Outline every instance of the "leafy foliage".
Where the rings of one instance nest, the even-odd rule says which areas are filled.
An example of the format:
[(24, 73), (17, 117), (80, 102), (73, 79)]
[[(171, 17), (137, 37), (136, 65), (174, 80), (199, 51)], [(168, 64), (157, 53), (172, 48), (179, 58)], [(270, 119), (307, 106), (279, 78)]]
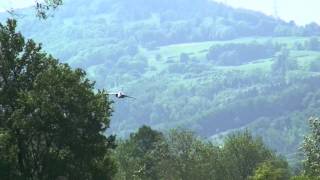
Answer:
[(311, 118), (310, 121), (310, 131), (311, 129), (310, 135), (306, 137), (304, 141), (303, 148), (305, 155), (306, 158), (304, 163), (305, 167), (305, 173), (308, 175), (318, 177), (320, 176), (320, 119), (318, 118)]
[(266, 148), (261, 139), (254, 138), (247, 130), (242, 133), (237, 133), (229, 135), (225, 140), (223, 150), (225, 158), (225, 163), (227, 166), (228, 174), (230, 175), (230, 179), (247, 179), (251, 175), (252, 175), (255, 169), (259, 163), (272, 159), (274, 155), (273, 152)]
[(289, 171), (287, 162), (284, 160), (278, 159), (280, 160), (272, 161), (267, 161), (260, 164), (255, 171), (254, 176), (250, 177), (251, 180), (286, 180), (290, 179), (290, 173)]
[(116, 179), (183, 179), (187, 180), (196, 179), (211, 179), (216, 180), (231, 179), (247, 179), (255, 173), (255, 177), (259, 177), (265, 173), (265, 165), (277, 170), (271, 172), (267, 169), (268, 173), (273, 173), (274, 177), (289, 178), (289, 169), (286, 161), (275, 155), (271, 150), (267, 148), (259, 138), (254, 138), (248, 131), (235, 133), (229, 136), (223, 146), (216, 146), (209, 142), (203, 141), (192, 132), (188, 130), (180, 129), (174, 129), (165, 134), (163, 134), (143, 125), (136, 133), (131, 134), (130, 138), (119, 144), (115, 154), (115, 158), (119, 163), (120, 168)]
[(256, 42), (252, 42), (247, 44), (230, 44), (219, 46), (212, 46), (209, 50), (207, 57), (208, 60), (212, 60), (216, 62), (216, 64), (223, 65), (227, 65), (231, 66), (245, 64), (245, 63), (260, 59), (264, 59), (272, 57), (280, 48), (281, 46), (276, 44), (276, 45), (272, 44), (270, 41), (263, 44), (260, 44)]
[(58, 6), (62, 5), (63, 1), (64, 0), (44, 0), (44, 2), (40, 3), (37, 1), (36, 0), (36, 5), (37, 15), (39, 18), (46, 19), (48, 16), (48, 11), (53, 9), (53, 10), (57, 8)]
[(163, 137), (162, 133), (152, 130), (150, 127), (144, 126), (139, 129), (137, 133), (131, 134), (130, 139), (124, 141), (120, 143), (115, 154), (115, 156), (118, 162), (119, 172), (117, 175), (117, 179), (131, 179), (135, 177), (145, 179), (159, 179), (159, 173), (156, 168), (155, 164), (157, 163), (156, 160), (162, 156), (156, 155), (154, 151), (156, 150), (157, 146), (161, 145), (163, 141)]
[(296, 176), (291, 178), (291, 180), (319, 180), (319, 177), (313, 177), (301, 175), (300, 176)]
[(85, 72), (79, 69), (73, 70), (66, 64), (61, 64), (54, 58), (41, 51), (41, 46), (30, 40), (25, 41), (24, 37), (16, 31), (16, 20), (8, 20), (7, 25), (0, 24), (0, 122), (0, 168), (1, 179), (55, 179), (59, 177), (64, 177), (70, 179), (101, 179), (110, 178), (116, 172), (109, 156), (110, 149), (114, 147), (114, 136), (108, 138), (102, 134), (108, 127), (110, 122), (111, 108), (105, 91), (93, 92), (94, 84), (85, 78)]

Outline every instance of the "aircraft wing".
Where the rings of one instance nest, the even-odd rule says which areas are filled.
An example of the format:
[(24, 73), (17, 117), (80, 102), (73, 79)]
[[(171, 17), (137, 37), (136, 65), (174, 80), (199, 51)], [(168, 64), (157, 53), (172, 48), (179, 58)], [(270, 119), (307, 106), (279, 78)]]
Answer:
[(136, 98), (131, 96), (125, 95), (124, 96), (126, 97), (136, 99)]

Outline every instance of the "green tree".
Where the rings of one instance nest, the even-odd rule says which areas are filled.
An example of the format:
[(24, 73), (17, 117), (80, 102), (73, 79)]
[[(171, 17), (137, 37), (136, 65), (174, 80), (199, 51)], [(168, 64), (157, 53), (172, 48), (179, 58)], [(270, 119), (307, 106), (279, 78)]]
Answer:
[(318, 38), (316, 37), (312, 37), (307, 41), (305, 43), (305, 48), (308, 50), (316, 51), (320, 50), (320, 42)]
[(85, 78), (85, 72), (79, 69), (73, 70), (66, 64), (61, 64), (54, 58), (41, 51), (41, 46), (31, 40), (25, 41), (24, 37), (16, 31), (16, 20), (8, 20), (6, 26), (0, 24), (0, 161), (0, 171), (1, 179), (15, 179), (36, 180), (55, 179), (62, 177), (69, 179), (110, 179), (115, 172), (115, 168), (109, 156), (111, 150), (114, 146), (114, 136), (107, 137), (103, 134), (109, 126), (111, 111), (110, 102), (105, 91), (93, 92), (94, 84)]
[(275, 57), (274, 62), (272, 65), (273, 72), (277, 73), (281, 76), (284, 77), (288, 69), (289, 53), (291, 52), (288, 49), (284, 48), (279, 52), (277, 53)]
[(167, 165), (161, 170), (163, 179), (181, 179), (185, 180), (202, 179), (223, 179), (224, 175), (226, 172), (222, 164), (222, 158), (220, 149), (216, 146), (214, 146), (210, 143), (203, 142), (200, 138), (196, 137), (192, 131), (183, 129), (172, 129), (169, 133), (166, 139), (168, 146)]
[(290, 69), (291, 70), (297, 69), (298, 65), (297, 61), (295, 58), (291, 58), (290, 55), (290, 50), (286, 49), (288, 48), (283, 48), (282, 50), (277, 53), (276, 53), (273, 64), (272, 65), (272, 71), (275, 76), (274, 76), (276, 79), (279, 78), (278, 80), (284, 82), (286, 81), (287, 73)]
[(190, 60), (190, 58), (188, 54), (186, 53), (181, 53), (180, 56), (180, 62), (184, 63), (188, 63)]
[(157, 146), (161, 145), (164, 140), (162, 133), (154, 130), (147, 126), (142, 126), (136, 133), (132, 133), (129, 139), (119, 143), (119, 145), (116, 151), (115, 156), (118, 162), (119, 172), (117, 175), (117, 179), (159, 179), (159, 174), (157, 170), (157, 165), (161, 159), (159, 159), (160, 155), (158, 154), (154, 154), (154, 151), (156, 151)]
[[(34, 5), (36, 12), (36, 16), (41, 19), (45, 19), (49, 17), (47, 16), (50, 16), (50, 12), (56, 9), (63, 4), (63, 0), (45, 0), (41, 1), (35, 0), (35, 4)], [(18, 17), (18, 18), (22, 15), (15, 13), (13, 6), (12, 8), (11, 6), (11, 10), (7, 10), (7, 11), (10, 15), (14, 17)]]
[(57, 7), (62, 5), (63, 1), (64, 0), (44, 0), (44, 1), (40, 3), (41, 2), (36, 1), (36, 7), (37, 17), (44, 19), (46, 19), (48, 16), (48, 11), (53, 10), (55, 10)]
[(318, 57), (317, 57), (311, 62), (309, 66), (309, 70), (315, 72), (319, 72), (320, 70), (320, 56)]
[(298, 176), (295, 176), (290, 179), (291, 180), (320, 180), (320, 177), (313, 177), (302, 175)]
[(225, 145), (221, 147), (215, 146), (209, 142), (205, 142), (196, 136), (192, 131), (183, 129), (174, 129), (164, 136), (159, 132), (155, 131), (148, 127), (144, 126), (135, 133), (131, 134), (129, 139), (120, 143), (115, 154), (118, 163), (119, 169), (116, 179), (179, 179), (187, 180), (200, 179), (221, 180), (226, 179), (230, 180), (247, 179), (274, 179), (276, 180), (289, 179), (290, 176), (287, 162), (283, 159), (278, 157), (264, 145), (260, 138), (254, 138), (248, 131), (231, 134), (226, 140)]
[(256, 138), (251, 135), (248, 131), (243, 131), (245, 132), (240, 132), (234, 133), (230, 135), (225, 139), (225, 143), (222, 150), (224, 157), (223, 162), (224, 160), (224, 165), (228, 172), (227, 173), (225, 179), (243, 180), (254, 174), (254, 171), (259, 164), (266, 161), (274, 159), (274, 153), (269, 149), (265, 146), (261, 138)]
[(139, 129), (137, 133), (132, 134), (128, 140), (121, 142), (117, 148), (115, 156), (119, 164), (119, 170), (116, 179), (182, 179), (186, 180), (199, 179), (223, 179), (225, 171), (221, 159), (221, 152), (218, 147), (214, 146), (210, 143), (203, 142), (198, 138), (191, 131), (179, 129), (175, 129), (170, 131), (165, 138), (162, 134), (148, 127), (144, 126)]
[(320, 119), (318, 118), (312, 118), (309, 120), (310, 124), (310, 132), (309, 136), (305, 137), (303, 145), (303, 150), (305, 154), (304, 168), (306, 175), (318, 177), (320, 177)]
[(288, 166), (288, 164), (285, 160), (279, 159), (280, 160), (266, 161), (264, 162), (259, 165), (255, 171), (254, 175), (248, 179), (252, 180), (287, 180), (290, 178), (290, 174)]

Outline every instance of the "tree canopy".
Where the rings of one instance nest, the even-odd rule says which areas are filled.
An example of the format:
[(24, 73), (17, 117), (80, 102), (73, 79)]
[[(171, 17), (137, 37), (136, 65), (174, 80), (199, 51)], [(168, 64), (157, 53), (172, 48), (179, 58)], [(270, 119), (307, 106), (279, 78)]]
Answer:
[(63, 1), (64, 0), (45, 0), (42, 2), (40, 2), (36, 0), (35, 2), (36, 2), (37, 17), (44, 19), (46, 19), (48, 16), (48, 11), (56, 9), (58, 6), (62, 5)]
[(306, 136), (303, 145), (303, 149), (305, 154), (305, 158), (306, 158), (304, 163), (305, 167), (305, 172), (306, 174), (311, 176), (320, 177), (320, 119), (318, 118), (311, 118), (310, 121), (310, 135)]
[(220, 146), (215, 145), (210, 142), (207, 142), (196, 136), (192, 131), (183, 129), (173, 129), (166, 133), (162, 133), (143, 125), (137, 132), (130, 135), (129, 139), (119, 142), (119, 145), (115, 152), (115, 158), (118, 163), (119, 170), (115, 179), (181, 179), (186, 180), (201, 179), (224, 180), (222, 179), (235, 180), (244, 180), (250, 178), (259, 180), (269, 176), (276, 180), (281, 180), (289, 177), (289, 169), (286, 160), (279, 157), (267, 147), (263, 143), (260, 138), (255, 138), (247, 131), (234, 133), (228, 136), (224, 144)]
[(55, 179), (59, 177), (64, 177), (68, 179), (104, 179), (109, 178), (113, 175), (115, 170), (112, 162), (109, 157), (109, 152), (114, 146), (114, 136), (107, 137), (103, 134), (109, 126), (111, 113), (110, 102), (105, 91), (94, 92), (94, 83), (88, 80), (84, 71), (80, 69), (73, 70), (67, 64), (61, 64), (55, 59), (41, 50), (41, 45), (37, 44), (32, 40), (25, 40), (21, 33), (16, 32), (16, 20), (9, 19), (6, 25), (0, 24), (0, 168), (1, 179), (26, 179), (30, 180), (43, 179)]

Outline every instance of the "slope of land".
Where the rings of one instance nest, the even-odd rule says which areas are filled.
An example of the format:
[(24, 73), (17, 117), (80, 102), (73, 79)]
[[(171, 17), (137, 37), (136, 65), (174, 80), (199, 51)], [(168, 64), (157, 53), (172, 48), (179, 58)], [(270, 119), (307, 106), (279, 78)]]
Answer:
[[(279, 151), (286, 154), (295, 152), (306, 130), (306, 121), (309, 116), (319, 114), (320, 45), (319, 41), (320, 29), (318, 25), (312, 24), (302, 27), (266, 16), (258, 12), (235, 9), (214, 2), (203, 0), (160, 0), (156, 1), (136, 0), (95, 0), (89, 1), (81, 0), (77, 1), (67, 1), (53, 17), (45, 21), (35, 20), (33, 14), (19, 20), (19, 27), (24, 34), (42, 43), (45, 50), (76, 68), (80, 67), (86, 70), (90, 78), (96, 81), (96, 88), (105, 88), (111, 91), (122, 89), (138, 99), (132, 100), (115, 101), (114, 106), (115, 110), (111, 125), (113, 132), (124, 137), (145, 123), (162, 130), (179, 126), (191, 128), (204, 137), (219, 138), (219, 134), (241, 128), (248, 128), (258, 135), (262, 135), (268, 144)], [(20, 12), (27, 14), (33, 13), (27, 9)], [(6, 19), (2, 13), (0, 20)]]

